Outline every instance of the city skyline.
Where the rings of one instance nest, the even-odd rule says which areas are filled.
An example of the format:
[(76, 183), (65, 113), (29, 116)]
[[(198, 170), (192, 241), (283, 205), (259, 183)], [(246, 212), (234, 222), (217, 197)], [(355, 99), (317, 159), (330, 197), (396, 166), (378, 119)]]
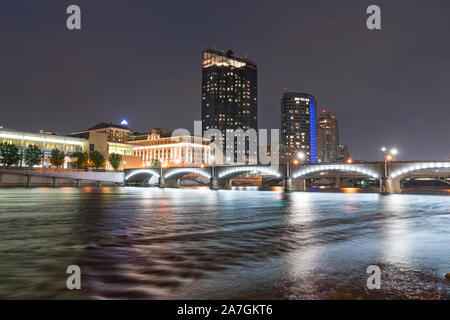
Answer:
[[(229, 48), (256, 61), (259, 67), (258, 122), (260, 128), (278, 128), (280, 122), (278, 108), (280, 98), (286, 87), (288, 91), (309, 92), (316, 97), (319, 109), (330, 109), (337, 113), (341, 126), (341, 140), (348, 144), (354, 158), (372, 160), (381, 159), (380, 146), (398, 146), (401, 159), (449, 159), (450, 154), (446, 146), (449, 92), (445, 88), (449, 78), (449, 50), (444, 37), (449, 23), (444, 10), (432, 10), (430, 5), (412, 1), (405, 11), (402, 5), (380, 1), (384, 11), (382, 30), (378, 34), (365, 29), (364, 4), (354, 1), (343, 5), (324, 0), (321, 7), (309, 3), (280, 6), (280, 12), (274, 12), (269, 2), (259, 3), (255, 16), (247, 15), (253, 8), (252, 2), (241, 6), (242, 12), (233, 17), (234, 25), (228, 29), (222, 26), (232, 9), (218, 4), (211, 5), (209, 9), (181, 4), (178, 10), (171, 11), (168, 4), (145, 5), (137, 4), (130, 8), (119, 4), (111, 4), (107, 15), (101, 15), (102, 3), (78, 2), (83, 11), (83, 30), (73, 34), (64, 27), (65, 4), (50, 5), (44, 1), (25, 5), (19, 2), (7, 2), (0, 16), (3, 26), (1, 33), (8, 43), (0, 55), (6, 63), (3, 74), (0, 103), (2, 110), (1, 126), (22, 130), (36, 131), (44, 129), (67, 133), (90, 126), (100, 121), (117, 121), (125, 117), (138, 132), (155, 127), (179, 128), (184, 127), (190, 129), (194, 120), (200, 120), (201, 91), (200, 54), (202, 49), (209, 47), (225, 50)], [(195, 17), (206, 16), (220, 9), (217, 21), (204, 19), (205, 29), (194, 23)], [(413, 24), (417, 12), (430, 12), (421, 24)], [(150, 21), (156, 21), (166, 27), (159, 35)], [(177, 31), (185, 24), (187, 37), (179, 37)], [(163, 21), (171, 13), (170, 24)], [(252, 21), (255, 27), (243, 28)], [(323, 51), (331, 46), (333, 54)], [(168, 92), (174, 93), (171, 99), (167, 99)], [(144, 36), (152, 41), (141, 42)], [(122, 23), (115, 23), (120, 15)], [(248, 18), (243, 23), (238, 17)], [(449, 3), (438, 2), (445, 7)], [(272, 22), (266, 26), (265, 19)], [(295, 18), (295, 13), (303, 18)]]
[(12, 301), (11, 310), (18, 313), (17, 302), (30, 301), (38, 308), (40, 300), (65, 301), (112, 300), (98, 308), (116, 313), (115, 300), (143, 300), (147, 313), (163, 314), (165, 319), (239, 319), (278, 318), (304, 311), (304, 305), (317, 311), (317, 301), (330, 300), (335, 304), (364, 301), (431, 300), (435, 309), (439, 301), (450, 300), (449, 222), (450, 212), (450, 151), (449, 138), (450, 100), (450, 0), (343, 0), (109, 1), (3, 0), (0, 12), (0, 183), (0, 300)]

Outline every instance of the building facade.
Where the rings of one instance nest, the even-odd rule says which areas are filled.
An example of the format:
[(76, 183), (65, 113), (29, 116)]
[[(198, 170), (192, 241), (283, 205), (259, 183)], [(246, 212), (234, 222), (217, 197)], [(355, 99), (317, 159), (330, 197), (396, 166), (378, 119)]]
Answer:
[(285, 92), (281, 99), (281, 145), (284, 156), (288, 158), (295, 157), (298, 152), (304, 152), (306, 162), (317, 163), (316, 142), (316, 102), (313, 96), (309, 94), (303, 93)]
[(161, 138), (170, 137), (172, 136), (172, 130), (168, 129), (156, 128), (151, 131), (152, 132), (143, 133), (133, 132), (129, 137), (129, 141), (130, 141), (153, 140)]
[(340, 161), (345, 161), (351, 158), (350, 153), (347, 145), (340, 144), (339, 146), (338, 144), (338, 155), (337, 160)]
[(339, 153), (339, 135), (338, 122), (335, 114), (330, 111), (324, 110), (318, 114), (317, 119), (317, 156), (318, 162), (323, 163), (332, 163), (337, 161)]
[(162, 166), (179, 166), (208, 165), (213, 164), (213, 150), (210, 145), (210, 141), (199, 137), (187, 136), (181, 136), (177, 137), (168, 137), (130, 141), (129, 143), (134, 145), (134, 155), (139, 157), (141, 162), (141, 167), (149, 167), (152, 163), (153, 160), (158, 160)]
[(96, 151), (100, 152), (105, 158), (105, 168), (110, 171), (112, 168), (108, 160), (112, 153), (119, 154), (122, 156), (122, 166), (118, 169), (139, 167), (140, 163), (140, 159), (134, 155), (134, 145), (127, 143), (131, 135), (131, 131), (128, 127), (128, 123), (126, 121), (122, 121), (123, 124), (119, 125), (105, 122), (100, 123), (86, 130), (76, 132), (72, 133), (72, 136), (82, 138), (87, 140), (87, 147), (85, 152), (90, 153)]
[[(75, 152), (83, 152), (87, 145), (87, 139), (63, 136), (55, 134), (37, 133), (23, 132), (10, 129), (0, 128), (0, 143), (6, 143), (16, 145), (22, 154), (27, 147), (31, 145), (38, 146), (43, 152), (42, 166), (50, 166), (49, 159), (52, 149), (57, 149), (64, 152), (66, 156), (64, 168), (68, 168), (70, 161), (70, 155)], [(24, 165), (23, 161), (20, 165)]]
[(127, 143), (131, 130), (127, 126), (114, 124), (110, 123), (106, 123), (102, 122), (86, 130), (75, 132), (71, 135), (82, 138), (85, 138), (87, 134), (92, 132), (95, 133), (105, 133), (107, 136), (107, 141), (114, 142), (123, 143)]
[[(221, 131), (222, 135), (222, 142), (224, 146), (224, 152), (226, 155), (225, 141), (227, 131), (241, 129), (245, 131), (249, 129), (257, 129), (257, 65), (253, 62), (249, 60), (236, 57), (232, 51), (222, 52), (210, 49), (202, 50), (202, 123), (203, 131), (210, 129), (217, 129)], [(250, 155), (248, 145), (248, 138), (246, 138), (245, 157), (248, 162), (255, 162), (257, 157), (256, 152)], [(227, 148), (234, 148), (235, 161), (239, 156), (237, 152), (239, 139), (235, 139), (235, 145)]]
[[(123, 163), (121, 167), (123, 170), (124, 164), (128, 163), (132, 167), (138, 167), (140, 164), (140, 159), (134, 156), (134, 145), (112, 141), (108, 141), (108, 133), (90, 132), (83, 134), (84, 138), (69, 136), (62, 136), (58, 134), (42, 131), (38, 133), (22, 132), (10, 129), (0, 128), (0, 143), (5, 143), (12, 144), (18, 147), (21, 153), (30, 145), (38, 146), (42, 150), (44, 155), (40, 167), (51, 167), (49, 160), (52, 150), (55, 149), (64, 152), (66, 156), (63, 168), (72, 168), (71, 162), (72, 160), (71, 155), (75, 152), (89, 153), (95, 151), (100, 152), (105, 158), (105, 169), (112, 170), (109, 160), (110, 154), (114, 153), (122, 155)], [(24, 162), (19, 165), (24, 165)]]

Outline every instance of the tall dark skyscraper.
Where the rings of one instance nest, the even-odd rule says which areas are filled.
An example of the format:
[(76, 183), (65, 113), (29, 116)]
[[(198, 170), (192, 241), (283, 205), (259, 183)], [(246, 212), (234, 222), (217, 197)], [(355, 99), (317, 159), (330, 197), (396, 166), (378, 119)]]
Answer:
[[(257, 130), (257, 67), (255, 63), (249, 60), (236, 57), (232, 51), (222, 52), (210, 49), (202, 50), (202, 121), (203, 131), (210, 129), (219, 129), (222, 133), (225, 140), (226, 131), (240, 129), (247, 130), (251, 128)], [(248, 150), (246, 147), (246, 155), (248, 159)], [(252, 158), (257, 155), (251, 155)]]
[(300, 151), (304, 153), (308, 162), (315, 163), (317, 162), (316, 148), (316, 101), (312, 95), (304, 93), (299, 93), (287, 92), (283, 94), (281, 101), (281, 144), (285, 151), (284, 153), (289, 157), (293, 157)]
[(329, 163), (336, 162), (338, 158), (339, 152), (338, 146), (339, 144), (339, 135), (338, 122), (335, 114), (330, 111), (324, 110), (318, 114), (317, 118), (317, 157), (319, 162), (325, 163)]

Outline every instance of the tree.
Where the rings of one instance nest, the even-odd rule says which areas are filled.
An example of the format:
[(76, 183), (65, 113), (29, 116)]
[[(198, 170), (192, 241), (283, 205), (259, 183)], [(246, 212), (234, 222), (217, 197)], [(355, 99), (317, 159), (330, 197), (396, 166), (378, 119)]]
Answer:
[(15, 145), (4, 142), (4, 143), (0, 144), (0, 163), (8, 167), (13, 165), (17, 165), (20, 161), (21, 157), (19, 150)]
[(75, 152), (71, 155), (72, 159), (72, 163), (76, 168), (80, 169), (86, 166), (87, 158), (87, 154), (82, 152)]
[(97, 169), (103, 166), (105, 162), (105, 158), (101, 153), (97, 151), (94, 151), (90, 153), (90, 159), (94, 167)]
[(122, 163), (122, 155), (114, 153), (112, 153), (109, 158), (110, 163), (114, 170), (118, 170)]
[(157, 168), (161, 167), (161, 162), (157, 159), (153, 159), (150, 166), (152, 168)]
[(59, 167), (63, 165), (64, 164), (65, 154), (65, 153), (57, 149), (53, 149), (51, 152), (50, 158), (49, 160), (52, 166)]
[(42, 160), (42, 159), (44, 155), (42, 151), (38, 146), (34, 145), (29, 145), (26, 149), (24, 153), (24, 161), (27, 166), (32, 167), (35, 165), (37, 165), (41, 164)]

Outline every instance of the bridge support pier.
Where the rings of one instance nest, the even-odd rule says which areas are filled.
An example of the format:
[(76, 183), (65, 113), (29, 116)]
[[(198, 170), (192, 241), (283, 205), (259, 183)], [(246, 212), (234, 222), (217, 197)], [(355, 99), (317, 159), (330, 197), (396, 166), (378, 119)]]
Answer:
[(58, 178), (54, 177), (52, 179), (52, 185), (53, 187), (57, 187), (57, 179)]
[(218, 190), (220, 189), (219, 185), (218, 180), (217, 178), (210, 178), (210, 189), (214, 190)]
[(158, 180), (158, 187), (163, 188), (167, 187), (166, 186), (166, 180), (165, 178), (161, 178), (161, 176)]
[(290, 192), (294, 191), (292, 189), (292, 178), (285, 178), (283, 181), (284, 188), (284, 192)]
[(395, 178), (393, 179), (389, 177), (382, 177), (380, 183), (381, 189), (380, 187), (380, 192), (384, 194), (402, 193), (401, 192), (400, 178)]
[(78, 179), (75, 180), (76, 184), (76, 187), (80, 187), (80, 180)]
[(26, 183), (27, 187), (31, 187), (32, 183), (31, 185), (31, 179), (32, 179), (31, 175), (27, 175), (26, 177), (27, 179)]
[(284, 178), (284, 191), (287, 192), (302, 191), (306, 191), (306, 180), (302, 178), (293, 178), (295, 179), (290, 178), (286, 178), (285, 180)]
[(390, 178), (386, 177), (382, 177), (380, 180), (380, 193), (384, 194), (388, 194), (392, 193), (392, 189), (391, 182)]
[(102, 183), (101, 181), (97, 181), (97, 187), (101, 187)]

